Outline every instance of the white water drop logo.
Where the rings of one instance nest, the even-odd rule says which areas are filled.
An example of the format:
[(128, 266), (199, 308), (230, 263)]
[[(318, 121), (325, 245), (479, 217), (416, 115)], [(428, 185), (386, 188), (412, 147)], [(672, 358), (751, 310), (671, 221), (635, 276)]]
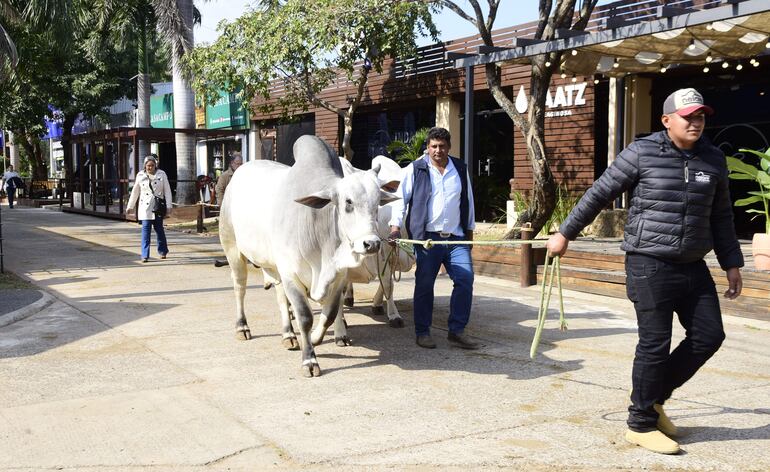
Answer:
[(527, 112), (528, 108), (528, 101), (526, 93), (523, 86), (521, 86), (517, 94), (515, 101), (515, 108), (519, 113), (523, 113)]

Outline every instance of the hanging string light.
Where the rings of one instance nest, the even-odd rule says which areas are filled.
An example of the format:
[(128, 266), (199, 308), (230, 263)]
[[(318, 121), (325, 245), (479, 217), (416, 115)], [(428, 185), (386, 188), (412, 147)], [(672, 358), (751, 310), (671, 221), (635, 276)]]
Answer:
[(666, 65), (663, 65), (660, 70), (661, 73), (665, 73), (668, 69)]
[(560, 75), (561, 79), (565, 79), (566, 78), (566, 74), (562, 68), (561, 74)]
[(727, 69), (729, 67), (729, 63), (726, 61), (725, 60), (722, 64), (722, 68), (725, 69)]
[(576, 75), (574, 74), (573, 73), (571, 80), (572, 83), (576, 83), (577, 81)]
[(707, 63), (711, 63), (713, 61), (713, 57), (710, 52), (708, 54), (705, 60), (706, 60)]
[(689, 50), (694, 50), (696, 47), (694, 40), (695, 39), (691, 39), (689, 44), (688, 47)]
[(713, 28), (713, 23), (708, 23), (708, 26), (707, 24), (706, 29), (710, 31), (713, 30), (714, 26)]
[(576, 56), (578, 53), (578, 51), (574, 49), (571, 51), (571, 55), (574, 56)]
[(736, 70), (740, 71), (741, 70), (743, 69), (743, 66), (741, 62), (738, 62), (737, 66), (736, 64)]
[(704, 74), (705, 73), (708, 73), (710, 70), (711, 69), (707, 66), (706, 65), (703, 69)]
[(617, 68), (619, 67), (619, 63), (618, 58), (615, 58), (612, 66), (613, 68)]

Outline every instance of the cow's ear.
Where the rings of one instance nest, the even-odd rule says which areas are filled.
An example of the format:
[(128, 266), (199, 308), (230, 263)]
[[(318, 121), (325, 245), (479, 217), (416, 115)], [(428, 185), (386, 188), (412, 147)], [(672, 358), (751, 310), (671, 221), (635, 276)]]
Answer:
[(400, 199), (400, 197), (394, 194), (382, 191), (380, 191), (380, 200), (379, 204), (382, 205), (395, 201)]
[(319, 209), (325, 207), (331, 201), (333, 197), (333, 193), (327, 189), (324, 189), (320, 191), (301, 198), (295, 199), (295, 202), (314, 208)]
[(397, 191), (399, 186), (400, 186), (400, 181), (396, 180), (391, 180), (393, 181), (380, 181), (381, 186), (379, 187), (383, 190), (387, 192), (393, 192)]

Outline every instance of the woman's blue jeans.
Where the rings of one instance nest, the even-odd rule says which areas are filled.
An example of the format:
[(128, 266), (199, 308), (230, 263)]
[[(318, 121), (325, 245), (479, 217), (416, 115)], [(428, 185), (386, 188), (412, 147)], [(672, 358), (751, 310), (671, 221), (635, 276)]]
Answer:
[(151, 236), (151, 227), (155, 229), (158, 241), (158, 252), (160, 255), (164, 255), (168, 253), (168, 249), (166, 237), (163, 226), (163, 218), (157, 215), (154, 220), (142, 220), (142, 244), (141, 246), (143, 259), (149, 258), (150, 254)]
[[(415, 332), (417, 336), (429, 335), (432, 320), (434, 297), (434, 284), (441, 265), (445, 266), (448, 274), (454, 284), (450, 300), (450, 306), (448, 324), (449, 333), (462, 334), (469, 320), (472, 301), (474, 276), (470, 245), (438, 245), (426, 250), (423, 246), (415, 245), (416, 266), (414, 295), (413, 299)], [(439, 233), (427, 232), (425, 237), (435, 241), (440, 240), (463, 240), (464, 238), (457, 236), (442, 238)]]

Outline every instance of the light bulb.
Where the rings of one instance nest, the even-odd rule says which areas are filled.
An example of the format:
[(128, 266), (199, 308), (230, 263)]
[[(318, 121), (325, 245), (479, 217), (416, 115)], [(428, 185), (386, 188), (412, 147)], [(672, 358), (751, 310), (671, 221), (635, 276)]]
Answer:
[(665, 73), (667, 70), (666, 66), (662, 66), (660, 70), (661, 73)]
[(578, 80), (577, 79), (575, 75), (573, 73), (572, 79), (571, 77), (571, 82), (574, 83)]
[(713, 30), (713, 23), (708, 23), (708, 26), (707, 24), (706, 29), (710, 31), (711, 30)]
[(760, 64), (758, 60), (755, 60), (753, 64), (754, 67), (758, 67)]
[(550, 61), (546, 61), (545, 63), (545, 67), (549, 67), (551, 66), (551, 62)]
[(726, 60), (724, 63), (723, 61), (722, 68), (725, 69), (729, 67), (729, 64)]
[(703, 72), (706, 73), (708, 73), (710, 69), (708, 68), (710, 67), (706, 66), (703, 68)]
[(740, 63), (736, 66), (736, 71), (737, 69), (739, 71), (743, 69), (743, 65)]
[(695, 49), (695, 43), (693, 39), (692, 38), (688, 46), (688, 49), (693, 50)]
[(563, 79), (567, 78), (566, 77), (566, 73), (562, 72), (560, 76)]
[(597, 85), (599, 84), (599, 79), (594, 79), (594, 84)]
[(709, 53), (706, 58), (707, 59), (705, 59), (707, 63), (711, 63), (713, 60), (713, 58), (711, 54)]
[(576, 56), (578, 54), (577, 50), (573, 49), (571, 52), (571, 54), (572, 56)]
[(770, 49), (770, 41), (768, 41), (765, 46), (766, 48)]
[(617, 58), (615, 58), (614, 62), (612, 67), (614, 68), (618, 68), (619, 67), (619, 63)]

